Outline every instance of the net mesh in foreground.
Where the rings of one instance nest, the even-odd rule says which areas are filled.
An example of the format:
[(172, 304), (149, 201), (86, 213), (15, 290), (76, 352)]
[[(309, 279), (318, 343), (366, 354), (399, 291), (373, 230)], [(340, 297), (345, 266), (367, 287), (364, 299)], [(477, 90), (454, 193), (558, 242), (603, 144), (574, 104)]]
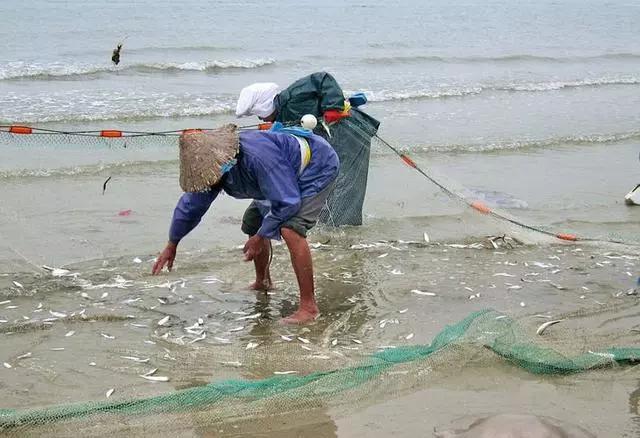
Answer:
[[(517, 366), (531, 373), (543, 375), (564, 375), (629, 364), (640, 360), (640, 347), (603, 345), (611, 336), (591, 337), (593, 345), (584, 345), (574, 333), (571, 340), (537, 336), (514, 319), (491, 310), (483, 310), (472, 314), (439, 332), (430, 345), (417, 345), (379, 350), (352, 366), (300, 375), (280, 375), (262, 380), (230, 379), (151, 397), (117, 401), (93, 401), (26, 410), (0, 409), (0, 430), (5, 435), (14, 436), (62, 434), (80, 430), (90, 433), (107, 434), (111, 431), (136, 430), (166, 432), (186, 428), (203, 427), (235, 421), (262, 419), (294, 412), (318, 410), (339, 406), (343, 412), (373, 402), (380, 397), (387, 398), (432, 381), (439, 374), (437, 370), (453, 372), (452, 366), (479, 366), (478, 355), (489, 355), (483, 360), (502, 361)], [(562, 351), (557, 346), (571, 347)]]

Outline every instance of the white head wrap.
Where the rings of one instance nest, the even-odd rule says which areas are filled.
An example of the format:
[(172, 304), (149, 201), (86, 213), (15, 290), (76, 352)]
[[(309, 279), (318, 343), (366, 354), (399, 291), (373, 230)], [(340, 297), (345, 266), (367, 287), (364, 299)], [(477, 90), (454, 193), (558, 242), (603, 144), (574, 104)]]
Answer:
[(281, 89), (274, 83), (255, 83), (242, 89), (239, 96), (236, 111), (236, 117), (255, 115), (262, 118), (266, 118), (275, 111), (274, 99)]

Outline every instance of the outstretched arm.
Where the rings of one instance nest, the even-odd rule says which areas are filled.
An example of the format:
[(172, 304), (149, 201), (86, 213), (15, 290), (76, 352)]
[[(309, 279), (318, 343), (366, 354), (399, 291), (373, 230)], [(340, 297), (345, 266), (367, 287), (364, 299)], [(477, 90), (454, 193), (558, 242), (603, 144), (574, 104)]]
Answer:
[(179, 200), (174, 212), (169, 234), (169, 242), (158, 258), (152, 269), (152, 274), (156, 275), (161, 272), (165, 264), (171, 272), (175, 258), (177, 246), (180, 241), (192, 230), (198, 225), (202, 217), (207, 211), (219, 193), (219, 189), (215, 189), (207, 192), (184, 193)]

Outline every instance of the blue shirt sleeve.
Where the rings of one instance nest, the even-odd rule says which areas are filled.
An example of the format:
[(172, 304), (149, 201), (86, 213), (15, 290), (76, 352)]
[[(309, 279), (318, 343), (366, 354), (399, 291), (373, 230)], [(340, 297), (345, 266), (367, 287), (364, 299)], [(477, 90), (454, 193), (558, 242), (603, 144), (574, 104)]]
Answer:
[(262, 225), (257, 233), (261, 237), (278, 240), (281, 238), (280, 231), (281, 225), (296, 214), (299, 210), (301, 205), (301, 198), (297, 175), (291, 166), (283, 160), (260, 160), (255, 167), (255, 176), (258, 184), (266, 200), (270, 201), (271, 207), (269, 213), (263, 218)]
[(205, 192), (184, 193), (179, 200), (174, 212), (169, 233), (169, 240), (176, 244), (199, 224), (203, 216), (207, 211), (212, 203), (219, 194), (220, 188)]

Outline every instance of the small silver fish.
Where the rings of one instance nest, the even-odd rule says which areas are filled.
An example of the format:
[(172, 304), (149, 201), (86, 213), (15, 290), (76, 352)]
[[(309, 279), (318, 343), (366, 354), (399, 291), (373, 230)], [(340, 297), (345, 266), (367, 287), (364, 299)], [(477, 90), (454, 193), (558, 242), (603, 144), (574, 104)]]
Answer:
[(415, 289), (413, 290), (411, 290), (411, 292), (418, 295), (429, 296), (436, 296), (436, 294), (431, 292), (426, 292)]
[(108, 398), (114, 393), (115, 389), (113, 388), (109, 389), (106, 393), (106, 398)]
[(171, 316), (165, 316), (165, 317), (158, 321), (157, 325), (159, 326), (163, 326), (164, 325), (169, 321), (170, 317)]
[(237, 321), (242, 320), (246, 320), (259, 318), (261, 315), (261, 313), (257, 313), (251, 315), (240, 317), (236, 319)]
[(143, 359), (137, 357), (129, 356), (119, 356), (124, 359), (131, 360), (138, 363), (146, 363), (150, 360), (149, 358)]
[(536, 332), (537, 335), (542, 335), (545, 330), (550, 326), (561, 322), (565, 320), (563, 319), (559, 320), (556, 320), (548, 321), (544, 323), (539, 326)]
[(141, 377), (147, 380), (155, 382), (168, 382), (169, 380), (169, 378), (165, 376), (154, 376), (148, 375), (150, 376), (144, 375), (138, 375)]

